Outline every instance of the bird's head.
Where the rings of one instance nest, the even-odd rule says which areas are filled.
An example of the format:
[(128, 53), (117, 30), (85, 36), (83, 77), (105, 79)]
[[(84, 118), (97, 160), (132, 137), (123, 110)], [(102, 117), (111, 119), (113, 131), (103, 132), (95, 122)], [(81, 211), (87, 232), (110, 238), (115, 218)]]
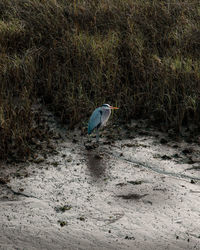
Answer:
[(109, 105), (110, 104), (104, 104), (103, 103), (102, 108), (107, 109), (120, 109), (118, 107), (114, 107)]

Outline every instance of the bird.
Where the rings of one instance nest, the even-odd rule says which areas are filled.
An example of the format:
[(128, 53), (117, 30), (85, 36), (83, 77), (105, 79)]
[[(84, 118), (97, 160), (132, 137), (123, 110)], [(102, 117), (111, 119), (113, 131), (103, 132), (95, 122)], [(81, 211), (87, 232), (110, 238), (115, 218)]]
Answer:
[(105, 126), (111, 114), (111, 109), (119, 109), (118, 107), (114, 107), (109, 105), (110, 104), (103, 104), (102, 106), (95, 109), (92, 114), (89, 120), (88, 127), (88, 134), (91, 134), (96, 128), (96, 141), (99, 142), (99, 129), (104, 126)]

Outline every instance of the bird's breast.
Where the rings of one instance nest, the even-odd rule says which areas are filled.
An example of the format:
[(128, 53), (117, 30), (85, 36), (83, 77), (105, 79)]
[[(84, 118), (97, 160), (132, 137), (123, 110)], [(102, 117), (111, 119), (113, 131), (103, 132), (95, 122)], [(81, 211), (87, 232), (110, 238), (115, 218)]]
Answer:
[(103, 109), (101, 120), (101, 126), (105, 126), (110, 116), (111, 112), (111, 110), (105, 109), (104, 111)]

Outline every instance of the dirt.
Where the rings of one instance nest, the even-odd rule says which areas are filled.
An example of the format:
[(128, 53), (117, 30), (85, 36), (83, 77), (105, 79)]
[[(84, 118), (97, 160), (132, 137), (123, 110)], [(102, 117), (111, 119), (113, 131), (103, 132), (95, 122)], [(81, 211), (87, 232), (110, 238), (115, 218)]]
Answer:
[(64, 128), (53, 127), (62, 136), (57, 136), (52, 143), (53, 153), (44, 157), (42, 153), (34, 160), (27, 163), (8, 164), (2, 163), (0, 183), (0, 249), (91, 249), (97, 250), (102, 249), (181, 249), (200, 249), (200, 148), (199, 143), (186, 143), (183, 139), (173, 140), (168, 138), (166, 134), (157, 131), (153, 129), (146, 129), (138, 130), (138, 122), (133, 122), (128, 129), (120, 129), (116, 126), (105, 128), (99, 144), (95, 144), (95, 138), (89, 138), (80, 130), (71, 131)]

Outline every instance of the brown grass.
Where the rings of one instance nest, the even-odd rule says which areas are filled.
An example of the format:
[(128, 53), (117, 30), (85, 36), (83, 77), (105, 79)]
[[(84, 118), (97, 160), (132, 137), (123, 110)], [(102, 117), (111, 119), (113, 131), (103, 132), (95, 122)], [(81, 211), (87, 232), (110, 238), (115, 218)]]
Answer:
[(1, 0), (0, 5), (0, 139), (0, 157), (6, 157), (14, 151), (17, 155), (24, 156), (29, 154), (31, 141), (38, 133), (39, 128), (35, 126), (36, 116), (32, 108), (38, 97), (66, 123), (73, 125), (82, 119), (86, 121), (92, 110), (103, 103), (109, 103), (120, 106), (119, 117), (128, 120), (134, 117), (145, 117), (172, 127), (179, 128), (183, 125), (191, 122), (199, 124), (200, 120), (200, 59), (199, 55), (200, 47), (200, 3), (196, 1), (189, 1), (113, 0), (90, 0), (86, 1), (46, 0)]

